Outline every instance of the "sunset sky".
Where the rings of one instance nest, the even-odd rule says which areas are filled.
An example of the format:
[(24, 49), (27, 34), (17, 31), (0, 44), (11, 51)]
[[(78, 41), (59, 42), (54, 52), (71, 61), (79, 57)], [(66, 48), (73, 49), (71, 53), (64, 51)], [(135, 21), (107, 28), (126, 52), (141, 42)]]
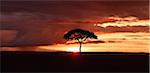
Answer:
[[(0, 30), (1, 46), (0, 50), (3, 51), (74, 51), (79, 48), (79, 45), (74, 43), (70, 44), (67, 44), (65, 39), (63, 39), (63, 35), (67, 32), (72, 29), (79, 28), (88, 30), (93, 32), (98, 36), (98, 40), (88, 40), (88, 42), (82, 46), (83, 50), (83, 51), (94, 52), (103, 52), (107, 51), (112, 52), (149, 52), (150, 38), (149, 28), (150, 24), (149, 13), (149, 0), (111, 0), (89, 1), (35, 1), (18, 1), (9, 0), (5, 1), (1, 1), (1, 6), (0, 23), (1, 27)], [(27, 46), (25, 47), (17, 47), (19, 46)], [(49, 45), (47, 46), (41, 46), (43, 45)], [(40, 46), (35, 46), (37, 45), (42, 45)], [(103, 42), (100, 41), (105, 41)]]

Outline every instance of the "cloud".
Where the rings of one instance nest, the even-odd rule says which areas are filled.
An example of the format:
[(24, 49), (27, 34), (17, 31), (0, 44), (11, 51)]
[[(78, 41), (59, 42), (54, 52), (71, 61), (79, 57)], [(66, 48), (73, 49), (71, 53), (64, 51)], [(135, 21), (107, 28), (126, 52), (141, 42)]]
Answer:
[[(122, 2), (118, 1), (112, 2), (103, 1), (105, 2), (89, 1), (74, 1), (76, 2), (68, 1), (2, 1), (1, 6), (1, 12), (0, 16), (1, 16), (0, 20), (1, 24), (1, 30), (15, 31), (18, 34), (12, 34), (15, 35), (15, 36), (9, 45), (17, 46), (22, 45), (37, 45), (50, 44), (59, 43), (63, 43), (67, 42), (63, 39), (63, 34), (68, 31), (72, 29), (79, 28), (89, 30), (95, 32), (99, 31), (100, 32), (120, 32), (120, 31), (124, 32), (128, 31), (129, 32), (138, 32), (142, 31), (143, 32), (147, 32), (148, 27), (139, 26), (135, 27), (122, 27), (124, 28), (116, 27), (110, 27), (106, 28), (102, 27), (96, 27), (92, 25), (98, 22), (103, 23), (108, 23), (118, 21), (117, 19), (112, 20), (111, 18), (107, 19), (104, 18), (113, 17), (123, 18), (125, 19), (129, 21), (132, 20), (132, 21), (137, 18), (132, 17), (124, 18), (125, 17), (130, 16), (134, 16), (141, 20), (148, 19), (149, 14), (148, 10), (148, 5), (147, 1), (143, 1), (137, 2), (139, 1), (132, 2), (128, 1)], [(140, 30), (140, 29), (144, 29), (145, 30)], [(134, 28), (134, 30), (131, 29)]]
[(104, 20), (108, 20), (109, 21), (95, 24), (95, 26), (107, 27), (110, 26), (116, 26), (120, 27), (127, 26), (150, 26), (150, 20), (146, 19), (148, 20), (140, 20), (136, 17), (130, 16), (126, 17), (122, 17), (124, 18), (118, 17), (109, 17)]
[(46, 14), (53, 15), (60, 18), (65, 18), (73, 20), (98, 20), (104, 17), (113, 16), (125, 17), (126, 16), (135, 16), (141, 19), (148, 19), (149, 17), (149, 2), (148, 0), (142, 1), (144, 0), (138, 1), (128, 1), (130, 0), (124, 1), (119, 1), (117, 0), (113, 1), (109, 1), (105, 0), (107, 1), (2, 1), (1, 6), (2, 9), (1, 10), (2, 13), (6, 13), (21, 12), (34, 12)]
[(59, 50), (49, 49), (45, 49), (34, 46), (29, 46), (31, 47), (25, 46), (27, 47), (23, 46), (25, 47), (0, 47), (0, 51), (42, 51), (40, 52), (44, 51), (46, 51), (55, 52)]
[(35, 45), (50, 44), (59, 43), (63, 43), (66, 41), (63, 39), (63, 35), (65, 32), (75, 28), (80, 28), (87, 29), (92, 31), (94, 26), (92, 27), (91, 28), (92, 24), (90, 25), (80, 24), (82, 25), (72, 24), (58, 24), (56, 23), (52, 24), (48, 22), (51, 22), (51, 19), (49, 19), (54, 17), (51, 15), (42, 14), (41, 12), (41, 14), (31, 13), (22, 13), (18, 12), (20, 13), (13, 13), (6, 15), (8, 14), (1, 14), (2, 16), (2, 21), (1, 19), (2, 25), (1, 23), (2, 28), (0, 28), (2, 30), (6, 30), (6, 29), (11, 31), (12, 30), (18, 31), (17, 32), (17, 34), (15, 39), (13, 43), (12, 41), (12, 45)]
[[(91, 40), (83, 41), (83, 44), (91, 44), (89, 43), (93, 44), (104, 43), (106, 43), (106, 42), (101, 40), (95, 39), (97, 40)], [(79, 44), (79, 42), (75, 41), (67, 41), (66, 43), (67, 45), (72, 44)]]
[[(1, 14), (2, 16), (1, 24), (2, 28), (0, 28), (2, 30), (7, 30), (12, 31), (12, 30), (17, 32), (16, 37), (14, 39), (10, 44), (14, 46), (21, 45), (38, 45), (49, 44), (60, 43), (64, 43), (67, 41), (63, 39), (63, 34), (68, 31), (72, 29), (79, 28), (89, 30), (95, 32), (99, 31), (100, 32), (147, 32), (149, 31), (149, 27), (147, 26), (137, 26), (133, 27), (131, 26), (127, 26), (120, 28), (122, 27), (114, 27), (114, 26), (103, 28), (105, 27), (96, 27), (93, 22), (88, 24), (85, 22), (84, 24), (84, 21), (81, 21), (81, 23), (76, 23), (76, 21), (73, 21), (70, 23), (64, 20), (65, 23), (61, 23), (63, 21), (58, 20), (52, 21), (54, 20), (50, 18), (54, 18), (56, 16), (50, 15), (49, 15), (41, 13), (35, 13), (21, 12), (17, 12), (15, 13), (5, 14)], [(103, 19), (99, 21), (106, 22)], [(55, 23), (51, 23), (49, 22), (57, 22)], [(56, 23), (59, 22), (62, 24), (60, 24)], [(109, 22), (108, 20), (107, 22)]]
[(99, 31), (108, 32), (112, 32), (110, 33), (115, 32), (149, 32), (149, 26), (126, 26), (122, 27), (114, 26), (109, 26), (105, 28), (101, 27), (98, 28), (100, 28)]
[(16, 38), (17, 32), (18, 31), (12, 30), (0, 30), (0, 46), (7, 46), (11, 44), (14, 40)]

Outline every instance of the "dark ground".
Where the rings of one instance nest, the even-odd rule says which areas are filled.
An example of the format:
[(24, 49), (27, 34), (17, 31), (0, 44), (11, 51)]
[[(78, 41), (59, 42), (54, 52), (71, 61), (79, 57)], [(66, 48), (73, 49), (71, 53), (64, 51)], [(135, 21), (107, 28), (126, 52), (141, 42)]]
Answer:
[(149, 54), (147, 53), (114, 53), (116, 52), (110, 53), (106, 52), (102, 53), (98, 52), (92, 53), (84, 53), (81, 55), (72, 53), (54, 52), (56, 53), (40, 52), (1, 52), (1, 67), (2, 72), (41, 72), (79, 72), (148, 72), (149, 68)]

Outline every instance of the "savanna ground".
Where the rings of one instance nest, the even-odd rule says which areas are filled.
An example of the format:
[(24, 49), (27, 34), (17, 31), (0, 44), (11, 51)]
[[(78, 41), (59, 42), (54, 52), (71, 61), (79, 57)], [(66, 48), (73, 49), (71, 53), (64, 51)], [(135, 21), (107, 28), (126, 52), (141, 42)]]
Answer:
[(148, 72), (149, 70), (149, 53), (125, 53), (109, 52), (90, 52), (82, 53), (82, 55), (78, 54), (79, 53), (63, 52), (1, 52), (1, 60), (2, 72)]

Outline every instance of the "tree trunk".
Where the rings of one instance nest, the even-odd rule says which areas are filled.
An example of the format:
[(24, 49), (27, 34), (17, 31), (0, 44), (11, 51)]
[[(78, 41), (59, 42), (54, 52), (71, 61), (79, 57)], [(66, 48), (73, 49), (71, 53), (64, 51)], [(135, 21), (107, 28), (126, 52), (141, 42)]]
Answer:
[(81, 53), (81, 49), (82, 43), (80, 42), (79, 52)]

